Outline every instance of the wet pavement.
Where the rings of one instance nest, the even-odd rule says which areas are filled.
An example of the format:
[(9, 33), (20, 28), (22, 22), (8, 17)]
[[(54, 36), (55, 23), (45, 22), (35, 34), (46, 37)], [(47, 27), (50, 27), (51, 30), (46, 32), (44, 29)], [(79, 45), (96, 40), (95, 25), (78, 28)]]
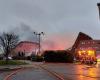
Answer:
[(100, 80), (100, 64), (94, 65), (83, 65), (73, 64), (65, 63), (67, 64), (63, 63), (51, 63), (47, 64), (41, 65), (48, 69), (60, 74), (61, 75), (63, 76), (65, 80)]
[[(29, 68), (28, 68), (19, 72), (15, 74), (10, 77), (10, 80), (57, 80), (57, 78), (51, 74), (46, 71), (42, 69), (40, 68), (42, 67), (36, 66), (34, 65), (39, 65), (43, 67), (44, 67), (52, 72), (56, 72), (58, 74), (66, 80), (100, 80), (100, 63), (99, 63), (96, 65), (83, 65), (79, 64), (65, 63), (41, 63), (37, 62), (39, 63), (35, 62), (34, 64), (34, 61), (31, 65), (27, 65), (24, 67), (31, 67)], [(7, 75), (11, 73), (10, 70), (8, 73), (7, 71), (5, 72), (0, 71), (0, 80), (3, 80)]]
[(0, 80), (4, 80), (5, 77), (13, 71), (0, 71)]
[(44, 71), (43, 69), (39, 68), (31, 68), (29, 69), (28, 69), (21, 71), (10, 77), (10, 80), (55, 80), (57, 79), (53, 76)]

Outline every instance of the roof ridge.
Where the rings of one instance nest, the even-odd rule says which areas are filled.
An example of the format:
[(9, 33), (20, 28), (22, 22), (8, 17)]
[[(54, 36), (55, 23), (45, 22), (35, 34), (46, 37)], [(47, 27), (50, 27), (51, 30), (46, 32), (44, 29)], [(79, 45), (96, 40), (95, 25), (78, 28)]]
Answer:
[(26, 43), (33, 43), (38, 44), (38, 42), (28, 41), (21, 41), (17, 44), (28, 42)]

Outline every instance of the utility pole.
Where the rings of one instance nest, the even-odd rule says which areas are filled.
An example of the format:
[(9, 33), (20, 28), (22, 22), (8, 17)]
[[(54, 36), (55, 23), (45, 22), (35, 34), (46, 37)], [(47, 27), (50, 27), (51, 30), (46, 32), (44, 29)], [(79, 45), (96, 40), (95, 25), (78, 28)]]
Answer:
[(100, 18), (100, 3), (97, 3), (97, 5), (99, 12), (99, 20)]
[(44, 32), (38, 32), (40, 33), (34, 32), (35, 35), (38, 36), (38, 40), (39, 46), (38, 48), (39, 50), (37, 54), (38, 56), (41, 52), (41, 35), (44, 35)]

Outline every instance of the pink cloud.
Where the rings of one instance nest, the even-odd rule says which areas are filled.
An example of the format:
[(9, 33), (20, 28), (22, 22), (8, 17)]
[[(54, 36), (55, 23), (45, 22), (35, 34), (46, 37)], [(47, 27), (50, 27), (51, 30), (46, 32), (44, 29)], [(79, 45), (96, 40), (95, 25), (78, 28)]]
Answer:
[(55, 35), (50, 37), (44, 41), (43, 42), (42, 47), (44, 48), (42, 49), (49, 50), (63, 50), (69, 48), (70, 45), (71, 47), (73, 42), (71, 42), (72, 40), (70, 39), (73, 39), (69, 36), (70, 37), (66, 36), (59, 35)]

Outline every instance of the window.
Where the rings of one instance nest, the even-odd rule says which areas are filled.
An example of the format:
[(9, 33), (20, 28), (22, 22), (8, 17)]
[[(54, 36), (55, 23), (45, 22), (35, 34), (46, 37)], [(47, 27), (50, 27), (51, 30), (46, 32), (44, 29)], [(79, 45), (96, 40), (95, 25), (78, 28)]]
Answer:
[(85, 44), (85, 42), (81, 42), (81, 44)]

